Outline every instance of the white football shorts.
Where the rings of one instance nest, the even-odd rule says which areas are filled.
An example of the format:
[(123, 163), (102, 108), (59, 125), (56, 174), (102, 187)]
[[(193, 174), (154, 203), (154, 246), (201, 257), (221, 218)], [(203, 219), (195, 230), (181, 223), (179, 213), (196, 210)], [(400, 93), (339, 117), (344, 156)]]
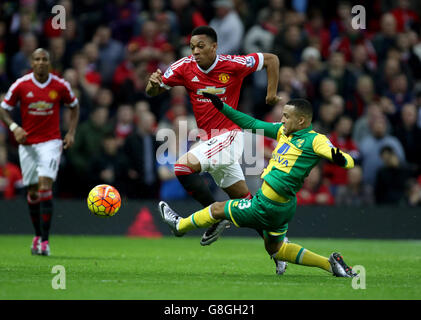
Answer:
[(55, 181), (58, 172), (62, 150), (62, 139), (55, 139), (40, 143), (29, 145), (19, 145), (18, 152), (19, 150), (19, 156), (23, 179), (23, 184), (26, 186), (38, 184), (38, 177), (48, 177)]
[(198, 145), (189, 151), (192, 154), (198, 159), (201, 165), (201, 172), (209, 172), (218, 186), (222, 188), (226, 188), (237, 182), (245, 179), (242, 169), (239, 163), (244, 147), (244, 133), (238, 130), (233, 130), (217, 136), (205, 141), (200, 142)]

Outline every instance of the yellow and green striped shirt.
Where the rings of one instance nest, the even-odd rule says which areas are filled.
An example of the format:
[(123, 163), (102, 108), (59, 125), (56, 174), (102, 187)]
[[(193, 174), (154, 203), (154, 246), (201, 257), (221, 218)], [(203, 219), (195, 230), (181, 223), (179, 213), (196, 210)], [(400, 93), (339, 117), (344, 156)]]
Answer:
[[(286, 136), (283, 131), (283, 123), (271, 123), (259, 120), (252, 117), (232, 108), (225, 103), (221, 112), (243, 129), (250, 129), (255, 132), (260, 129), (264, 131), (264, 135), (271, 138), (275, 139), (279, 142), (272, 153), (272, 157), (264, 171), (262, 177), (274, 190), (278, 194), (288, 197), (295, 197), (295, 195), (300, 189), (305, 179), (313, 168), (319, 162), (321, 158), (332, 160), (331, 151), (334, 147), (328, 138), (324, 135), (316, 132), (312, 129), (312, 125), (306, 128)], [(350, 155), (341, 151), (347, 161), (345, 167), (348, 169), (354, 167), (354, 161)]]

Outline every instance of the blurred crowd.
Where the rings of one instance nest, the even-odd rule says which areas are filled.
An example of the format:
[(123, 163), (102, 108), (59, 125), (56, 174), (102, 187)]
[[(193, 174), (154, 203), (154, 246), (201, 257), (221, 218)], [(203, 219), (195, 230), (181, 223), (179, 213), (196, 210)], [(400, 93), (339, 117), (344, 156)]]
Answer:
[[(327, 135), (335, 146), (351, 154), (356, 161), (356, 167), (348, 171), (323, 161), (313, 169), (297, 196), (299, 205), (371, 205), (376, 204), (421, 205), (421, 2), (413, 0), (332, 1), (322, 0), (113, 0), (56, 1), (50, 0), (5, 0), (0, 3), (0, 94), (2, 98), (14, 80), (30, 71), (30, 55), (36, 47), (43, 47), (50, 51), (52, 72), (66, 79), (71, 85), (80, 102), (81, 116), (74, 146), (63, 155), (55, 192), (58, 197), (84, 197), (93, 185), (102, 183), (113, 184), (125, 197), (141, 199), (183, 199), (188, 197), (176, 180), (171, 163), (163, 164), (158, 157), (175, 158), (179, 157), (178, 142), (163, 153), (157, 153), (161, 142), (155, 138), (159, 128), (169, 128), (179, 133), (181, 127), (194, 130), (195, 124), (190, 103), (184, 88), (176, 87), (163, 95), (152, 98), (145, 95), (145, 88), (150, 74), (158, 68), (164, 72), (171, 63), (190, 53), (189, 42), (191, 30), (200, 25), (211, 25), (218, 33), (218, 54), (246, 54), (254, 52), (276, 53), (280, 61), (279, 94), (284, 98), (280, 104), (272, 108), (265, 104), (266, 72), (257, 72), (247, 78), (243, 85), (239, 109), (260, 119), (280, 122), (283, 105), (291, 98), (307, 98), (314, 106), (313, 130)], [(12, 198), (22, 191), (16, 143), (5, 126), (0, 125), (0, 193), (3, 198)], [(354, 29), (352, 25), (352, 7), (357, 4), (364, 6), (366, 15), (365, 29)], [(65, 29), (53, 29), (51, 7), (58, 4), (65, 8)], [(275, 141), (264, 139), (262, 143), (266, 160), (270, 158)], [(70, 114), (64, 107), (61, 114), (62, 131), (66, 132)], [(214, 188), (211, 179), (205, 180)], [(14, 114), (19, 119), (19, 109)]]

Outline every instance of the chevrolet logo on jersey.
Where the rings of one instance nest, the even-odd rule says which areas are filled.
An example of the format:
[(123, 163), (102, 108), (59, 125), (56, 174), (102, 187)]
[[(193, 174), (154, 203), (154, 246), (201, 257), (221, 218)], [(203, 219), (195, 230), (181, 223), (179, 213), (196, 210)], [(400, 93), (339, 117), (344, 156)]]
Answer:
[(205, 92), (213, 94), (224, 94), (226, 90), (226, 88), (217, 88), (214, 86), (209, 86), (203, 89), (198, 89), (197, 92), (198, 95), (202, 95), (203, 92)]
[(54, 108), (53, 107), (53, 103), (48, 103), (43, 101), (40, 101), (36, 102), (29, 104), (28, 109), (36, 109), (38, 111), (46, 110)]

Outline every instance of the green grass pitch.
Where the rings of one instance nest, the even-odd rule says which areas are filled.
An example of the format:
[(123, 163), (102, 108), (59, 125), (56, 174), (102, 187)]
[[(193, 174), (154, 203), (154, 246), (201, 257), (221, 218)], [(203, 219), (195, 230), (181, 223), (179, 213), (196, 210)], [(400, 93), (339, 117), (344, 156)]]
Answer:
[[(327, 256), (333, 251), (340, 251), (349, 265), (362, 265), (366, 271), (366, 289), (353, 289), (351, 279), (337, 278), (320, 269), (289, 264), (286, 274), (280, 277), (275, 274), (274, 265), (264, 250), (262, 241), (258, 238), (237, 238), (225, 236), (210, 246), (201, 248), (198, 237), (148, 239), (106, 236), (52, 236), (50, 240), (52, 253), (51, 257), (30, 256), (31, 236), (1, 235), (0, 240), (0, 299), (83, 299), (198, 300), (227, 299), (232, 300), (329, 299), (421, 299), (421, 241), (320, 239), (289, 239), (317, 253)], [(65, 267), (66, 286), (64, 290), (52, 288), (53, 273), (52, 267), (59, 264)]]

